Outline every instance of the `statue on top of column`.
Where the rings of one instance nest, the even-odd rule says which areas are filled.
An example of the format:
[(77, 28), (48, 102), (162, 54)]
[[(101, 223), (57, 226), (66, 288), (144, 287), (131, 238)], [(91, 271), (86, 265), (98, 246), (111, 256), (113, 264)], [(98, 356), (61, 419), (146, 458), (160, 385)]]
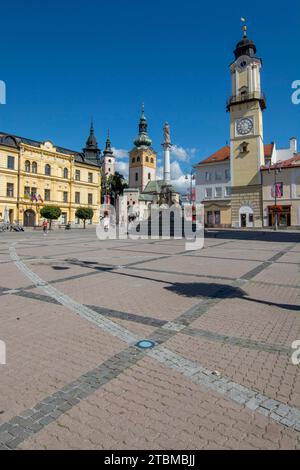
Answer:
[(171, 145), (170, 128), (169, 124), (167, 123), (165, 123), (164, 128), (164, 144), (168, 144)]

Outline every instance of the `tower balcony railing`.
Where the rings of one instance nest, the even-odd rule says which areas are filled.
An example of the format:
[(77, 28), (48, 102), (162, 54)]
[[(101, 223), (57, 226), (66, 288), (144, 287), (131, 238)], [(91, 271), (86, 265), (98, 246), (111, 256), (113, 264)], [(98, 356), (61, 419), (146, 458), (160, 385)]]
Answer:
[(263, 109), (267, 108), (266, 107), (266, 97), (264, 93), (260, 91), (256, 91), (252, 92), (242, 93), (240, 94), (231, 96), (227, 101), (226, 106), (227, 104), (227, 111), (231, 111), (230, 110), (231, 105), (245, 102), (258, 100), (259, 101), (262, 108)]

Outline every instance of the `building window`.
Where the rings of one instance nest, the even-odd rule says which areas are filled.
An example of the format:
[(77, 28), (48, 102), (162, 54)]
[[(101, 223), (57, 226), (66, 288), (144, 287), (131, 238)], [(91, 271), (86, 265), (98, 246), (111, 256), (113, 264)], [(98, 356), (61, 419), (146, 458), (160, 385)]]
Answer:
[(81, 175), (80, 170), (76, 170), (75, 173), (75, 179), (76, 181), (80, 181)]
[(37, 174), (37, 164), (38, 163), (34, 162), (32, 164), (32, 173)]
[(109, 158), (108, 163), (112, 163), (112, 160), (110, 159)]
[(135, 158), (132, 158), (132, 163), (135, 163)]
[(37, 195), (37, 188), (33, 187), (31, 189), (31, 197), (36, 197)]
[(7, 168), (11, 170), (14, 170), (15, 168), (15, 157), (12, 156), (8, 156), (7, 159)]
[(137, 157), (137, 162), (140, 162), (140, 157)]
[(205, 181), (211, 181), (212, 177), (211, 179), (211, 173), (210, 172), (206, 172), (205, 177)]
[(48, 202), (51, 200), (51, 193), (49, 189), (45, 189), (44, 194), (44, 200)]
[(25, 171), (26, 173), (30, 173), (31, 169), (31, 166), (30, 161), (27, 160), (25, 163)]
[(80, 204), (80, 192), (75, 192), (75, 204)]
[(51, 168), (49, 164), (48, 164), (46, 165), (45, 166), (45, 175), (47, 176), (51, 176)]
[(226, 197), (230, 197), (231, 195), (231, 187), (227, 186), (226, 188), (225, 186), (225, 195)]
[(88, 203), (89, 205), (93, 205), (93, 194), (88, 194)]
[(229, 180), (231, 176), (230, 171), (230, 169), (226, 169), (225, 172), (225, 179), (228, 180)]
[(12, 197), (10, 198), (14, 197), (14, 184), (10, 183), (7, 183), (7, 197)]
[(212, 188), (206, 188), (205, 191), (205, 198), (209, 199), (212, 198)]
[(137, 183), (138, 179), (138, 173), (135, 173), (135, 180)]
[(30, 187), (26, 187), (28, 186), (24, 187), (24, 196), (29, 196), (30, 198), (31, 194), (31, 191)]
[(154, 162), (154, 158), (151, 158), (150, 162), (153, 164)]
[(221, 198), (222, 196), (222, 187), (216, 187), (215, 190), (215, 197), (217, 198)]
[(149, 162), (149, 158), (150, 157), (146, 156), (146, 162)]
[(89, 183), (93, 183), (93, 173), (88, 173), (88, 181)]
[(216, 171), (215, 174), (215, 180), (218, 181), (222, 180), (222, 175), (221, 171)]
[(63, 201), (64, 203), (68, 203), (68, 192), (63, 192)]
[(151, 173), (148, 173), (148, 180), (151, 180)]
[(69, 175), (69, 173), (68, 168), (64, 168), (63, 175), (64, 179), (68, 179)]

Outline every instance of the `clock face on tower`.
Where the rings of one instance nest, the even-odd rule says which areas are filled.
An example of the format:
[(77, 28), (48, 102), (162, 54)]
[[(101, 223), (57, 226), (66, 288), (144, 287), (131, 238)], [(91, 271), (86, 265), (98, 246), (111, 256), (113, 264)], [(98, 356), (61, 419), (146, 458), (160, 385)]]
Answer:
[(237, 135), (243, 135), (241, 136), (247, 135), (252, 133), (253, 129), (253, 119), (249, 118), (245, 118), (238, 120), (236, 123), (236, 129)]

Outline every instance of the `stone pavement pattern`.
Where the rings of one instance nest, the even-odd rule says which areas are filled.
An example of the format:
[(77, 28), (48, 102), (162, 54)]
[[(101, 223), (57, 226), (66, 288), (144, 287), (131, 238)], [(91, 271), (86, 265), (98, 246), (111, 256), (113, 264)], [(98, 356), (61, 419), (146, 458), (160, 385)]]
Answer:
[[(300, 448), (300, 366), (293, 366), (291, 344), (300, 337), (300, 244), (286, 238), (251, 240), (241, 238), (207, 238), (203, 251), (187, 252), (181, 240), (98, 241), (93, 230), (68, 232), (52, 233), (45, 239), (40, 233), (2, 234), (0, 241), (0, 337), (7, 345), (7, 366), (0, 366), (1, 387), (0, 402), (0, 449), (165, 449)], [(135, 347), (136, 340), (151, 338), (158, 344), (151, 352), (144, 352)]]

